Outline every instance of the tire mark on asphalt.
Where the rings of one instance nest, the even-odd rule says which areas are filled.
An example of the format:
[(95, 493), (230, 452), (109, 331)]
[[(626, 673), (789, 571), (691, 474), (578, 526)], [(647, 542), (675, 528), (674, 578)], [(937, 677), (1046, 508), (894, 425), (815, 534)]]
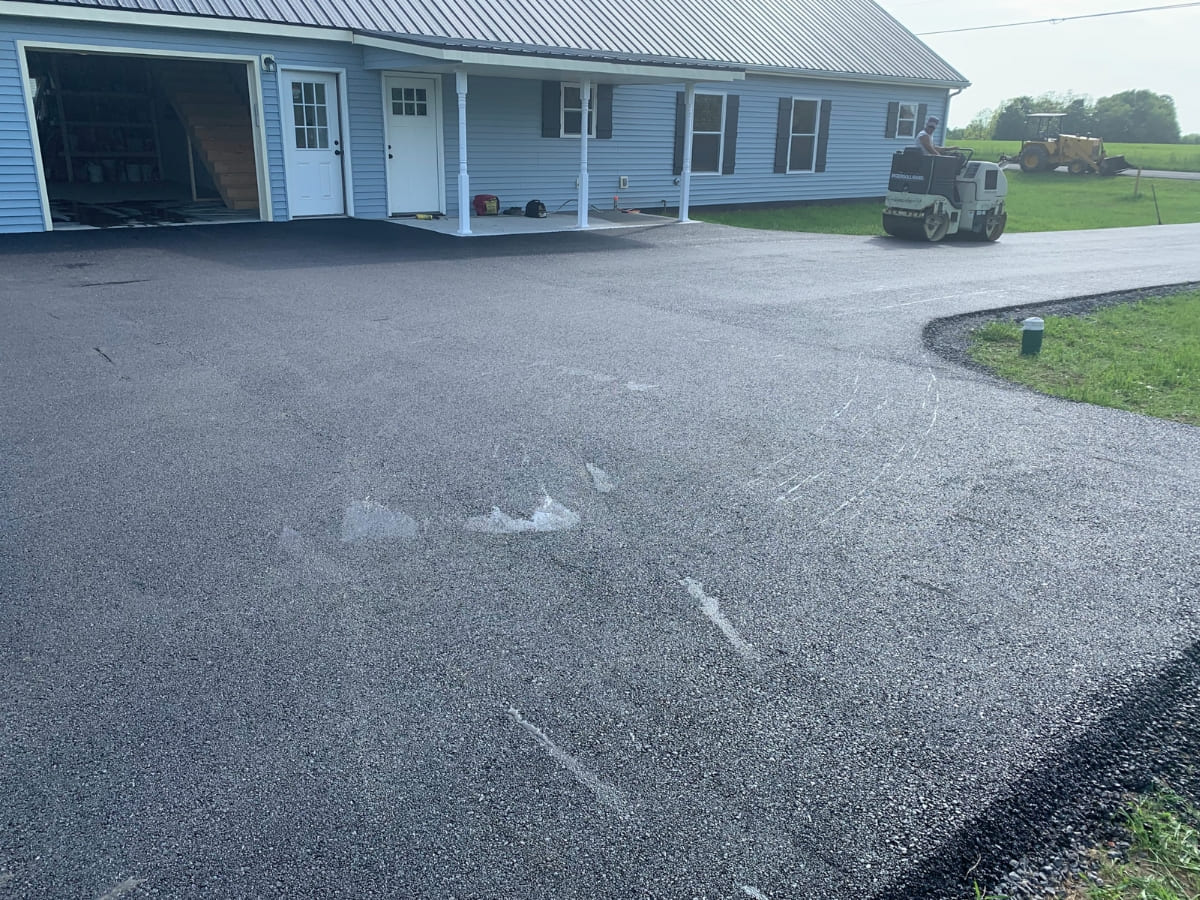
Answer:
[(576, 758), (559, 747), (539, 728), (524, 718), (516, 708), (508, 707), (507, 714), (524, 730), (549, 754), (552, 759), (564, 768), (581, 784), (588, 788), (602, 804), (625, 816), (628, 804), (627, 798), (619, 791), (585, 768)]
[[(770, 477), (778, 477), (778, 470), (795, 460), (801, 452), (801, 447), (787, 453), (767, 466), (758, 474), (746, 482), (744, 486), (748, 488), (754, 487)], [(776, 484), (776, 489), (785, 491), (775, 499), (779, 501), (792, 492), (788, 486), (800, 487), (806, 481), (821, 477), (827, 473), (819, 472), (814, 477), (808, 469), (786, 474), (783, 480)], [(844, 404), (811, 435), (816, 436), (835, 423), (848, 411), (855, 402), (861, 386), (861, 374), (856, 372), (849, 397)], [(861, 369), (864, 355), (860, 353), (854, 364)], [(801, 480), (801, 485), (794, 485), (797, 479)]]
[(690, 595), (699, 602), (702, 612), (719, 628), (736, 652), (748, 660), (756, 662), (761, 658), (758, 651), (738, 633), (736, 629), (720, 611), (718, 599), (709, 595), (704, 592), (702, 583), (688, 576), (678, 582), (687, 589)]
[[(893, 467), (913, 462), (919, 457), (937, 421), (940, 411), (940, 390), (937, 386), (937, 378), (931, 366), (927, 366), (928, 376), (925, 393), (922, 398), (921, 410), (930, 410), (928, 423), (918, 438), (907, 461), (901, 462), (909, 446), (907, 442), (902, 442), (893, 453), (866, 482), (859, 490), (845, 500), (831, 512), (817, 522), (821, 525), (826, 524), (847, 508), (857, 503), (872, 490)], [(893, 479), (893, 483), (899, 482), (906, 473), (902, 471)]]

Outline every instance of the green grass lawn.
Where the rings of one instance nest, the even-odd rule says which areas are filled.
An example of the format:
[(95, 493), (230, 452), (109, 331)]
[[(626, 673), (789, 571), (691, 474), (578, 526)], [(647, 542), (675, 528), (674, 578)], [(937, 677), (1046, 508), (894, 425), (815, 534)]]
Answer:
[[(1109, 155), (1124, 155), (1131, 166), (1154, 170), (1200, 172), (1200, 145), (1115, 143), (1105, 142), (1105, 152)], [(990, 141), (964, 139), (947, 142), (974, 150), (974, 158), (990, 161), (997, 161), (1001, 155), (1015, 156), (1020, 150), (1020, 141)]]
[[(1106, 178), (1022, 173), (1013, 171), (1006, 173), (1009, 185), (1007, 231), (1013, 233), (1153, 225), (1157, 224), (1154, 197), (1156, 193), (1163, 224), (1200, 223), (1200, 181), (1153, 180), (1142, 179), (1134, 197), (1135, 179), (1122, 177)], [(882, 202), (876, 199), (839, 204), (717, 210), (695, 209), (692, 217), (705, 221), (748, 228), (860, 235), (882, 235)]]
[(1159, 299), (1108, 307), (1080, 317), (1046, 317), (1043, 347), (1039, 356), (1020, 356), (1021, 326), (1008, 322), (994, 322), (975, 332), (969, 351), (972, 358), (998, 375), (1051, 395), (1121, 409), (1200, 426), (1200, 290)]

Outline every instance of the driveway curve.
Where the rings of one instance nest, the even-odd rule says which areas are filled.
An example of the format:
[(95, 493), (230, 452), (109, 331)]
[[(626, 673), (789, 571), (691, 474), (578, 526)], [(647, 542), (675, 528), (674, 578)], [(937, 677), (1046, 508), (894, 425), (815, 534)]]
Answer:
[(1008, 236), (995, 244), (916, 245), (888, 239), (751, 232), (706, 225), (465, 242), (379, 224), (348, 221), (38, 236), (0, 243), (0, 410), (2, 711), (0, 897), (757, 897), (830, 900), (931, 892), (930, 861), (988, 809), (1110, 719), (1124, 697), (1184, 658), (1195, 640), (1200, 562), (1200, 429), (1036, 395), (939, 358), (921, 339), (931, 319), (1074, 296), (1200, 281), (1200, 225)]

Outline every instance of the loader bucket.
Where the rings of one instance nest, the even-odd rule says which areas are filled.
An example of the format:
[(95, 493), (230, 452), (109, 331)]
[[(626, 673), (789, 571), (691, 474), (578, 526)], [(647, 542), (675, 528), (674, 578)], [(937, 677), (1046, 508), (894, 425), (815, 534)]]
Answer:
[(1107, 156), (1101, 162), (1099, 171), (1101, 175), (1114, 175), (1126, 169), (1131, 168), (1123, 155)]

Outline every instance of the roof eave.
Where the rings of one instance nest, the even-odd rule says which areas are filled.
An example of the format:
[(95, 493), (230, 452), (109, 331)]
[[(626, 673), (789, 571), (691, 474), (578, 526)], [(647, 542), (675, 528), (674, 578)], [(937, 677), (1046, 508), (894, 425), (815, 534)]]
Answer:
[(955, 79), (945, 78), (927, 78), (916, 76), (839, 72), (827, 70), (800, 68), (786, 68), (746, 65), (745, 70), (747, 74), (805, 78), (877, 84), (892, 84), (919, 87), (930, 87), (946, 89), (964, 89), (972, 83), (964, 78)]

